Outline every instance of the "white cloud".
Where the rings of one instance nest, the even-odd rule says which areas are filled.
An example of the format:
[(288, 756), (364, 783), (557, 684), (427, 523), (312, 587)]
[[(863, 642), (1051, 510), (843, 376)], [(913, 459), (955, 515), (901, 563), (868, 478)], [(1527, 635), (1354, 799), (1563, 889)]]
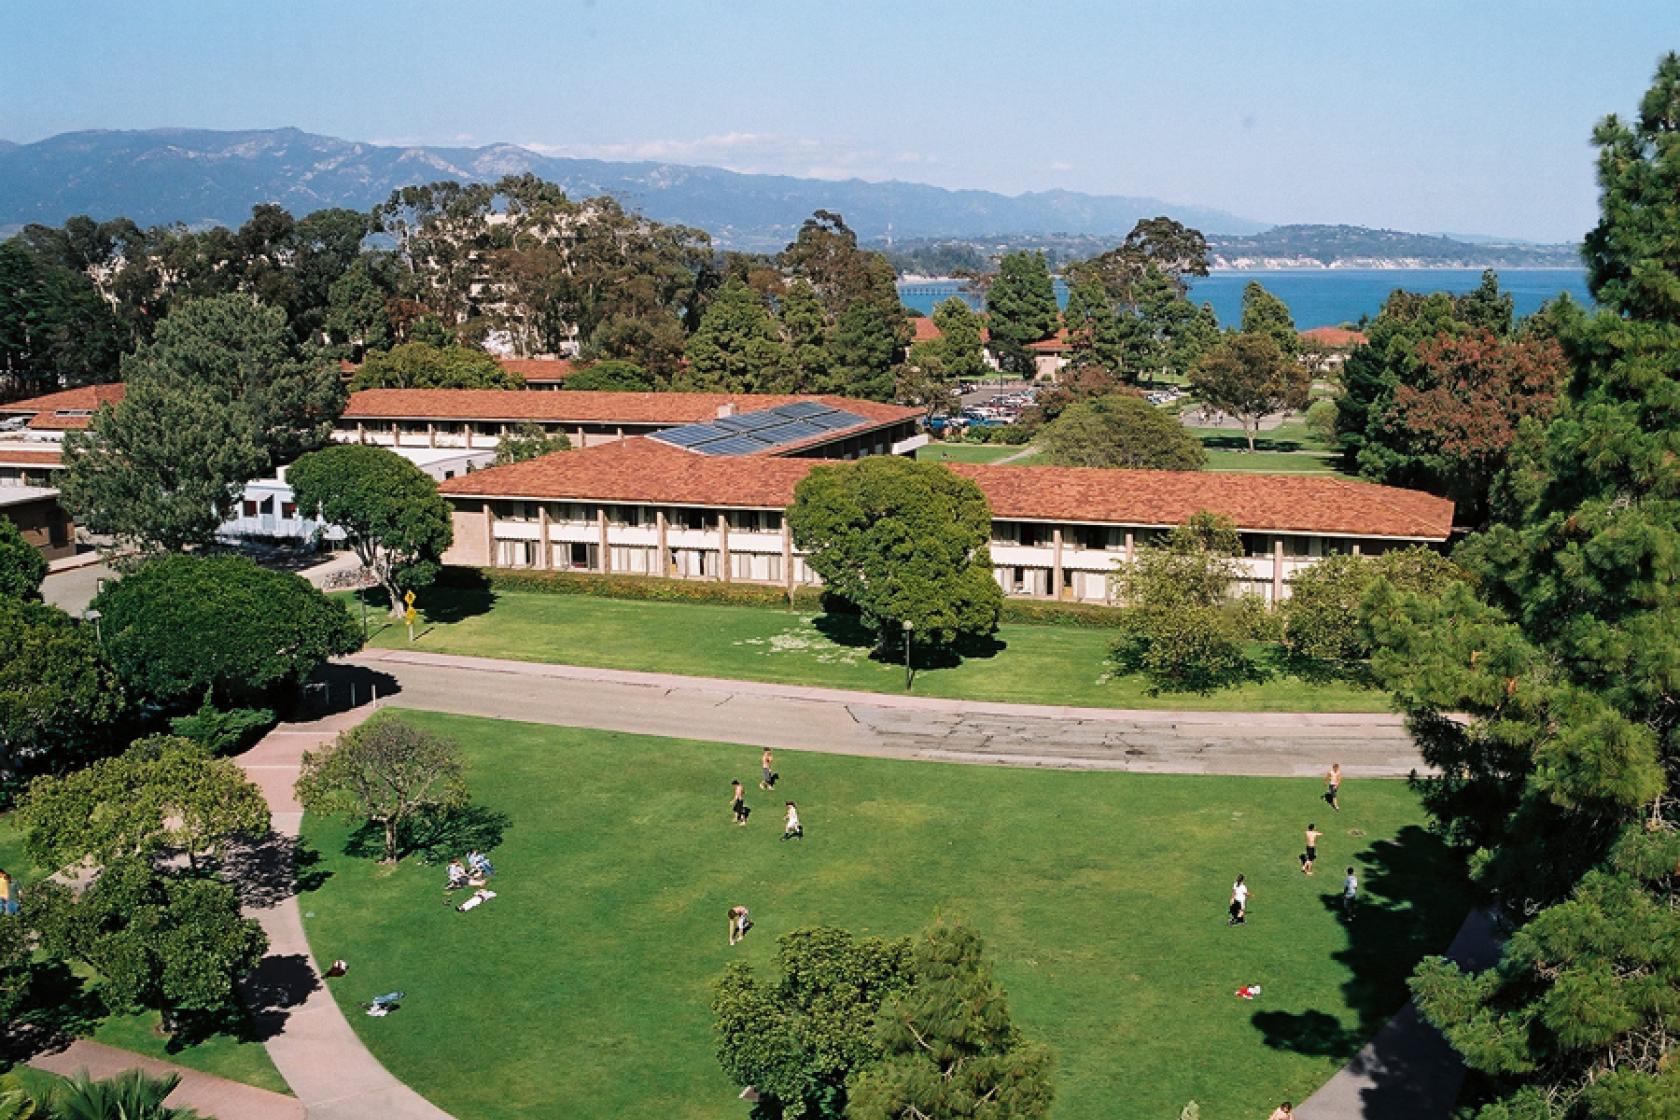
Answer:
[(1074, 165), (1070, 162), (1058, 160), (1051, 163), (1049, 169), (1054, 172), (1062, 173), (1069, 172), (1074, 170)]

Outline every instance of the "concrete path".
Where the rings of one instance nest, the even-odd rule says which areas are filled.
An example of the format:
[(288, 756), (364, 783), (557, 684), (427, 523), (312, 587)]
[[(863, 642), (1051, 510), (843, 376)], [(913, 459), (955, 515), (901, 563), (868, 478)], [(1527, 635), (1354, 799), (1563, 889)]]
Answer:
[(1336, 760), (1350, 778), (1404, 776), (1425, 766), (1400, 717), (1390, 714), (1317, 714), (1130, 710), (974, 702), (445, 655), (407, 650), (367, 650), (339, 666), (332, 686), (343, 697), (353, 683), (363, 699), (376, 687), (381, 699), (406, 707), (543, 723), (864, 756), (1075, 769), (1269, 776), (1319, 776)]
[[(248, 866), (232, 868), (232, 877), (246, 893), (246, 913), (260, 922), (270, 938), (269, 954), (246, 987), (260, 1024), (266, 1016), (281, 1016), (266, 1045), (268, 1053), (311, 1120), (450, 1120), (449, 1116), (391, 1075), (363, 1046), (322, 981), (305, 936), (295, 890), (292, 854), (303, 814), (292, 793), (304, 752), (325, 744), (372, 712), (366, 707), (311, 723), (280, 725), (238, 761), (268, 799), (276, 841), (265, 851), (247, 853)], [(223, 1120), (243, 1119), (243, 1114), (230, 1113)], [(354, 968), (348, 978), (331, 983), (353, 983)]]
[[(1410, 1002), (1340, 1071), (1294, 1111), (1299, 1120), (1445, 1120), (1450, 1116), (1466, 1074), (1461, 1060), (1436, 1029), (1423, 1021)], [(1490, 916), (1481, 910), (1471, 912), (1446, 954), (1468, 970), (1478, 971), (1492, 966), (1498, 960), (1499, 946)]]
[(153, 1076), (178, 1075), (181, 1082), (165, 1100), (169, 1106), (194, 1109), (204, 1116), (218, 1120), (306, 1120), (305, 1106), (297, 1099), (92, 1041), (77, 1040), (64, 1050), (36, 1056), (27, 1062), (31, 1067), (70, 1078), (81, 1072), (98, 1081), (138, 1068)]
[(999, 459), (994, 461), (994, 465), (1008, 465), (1030, 457), (1038, 453), (1040, 449), (1034, 444), (1029, 443), (1019, 450)]

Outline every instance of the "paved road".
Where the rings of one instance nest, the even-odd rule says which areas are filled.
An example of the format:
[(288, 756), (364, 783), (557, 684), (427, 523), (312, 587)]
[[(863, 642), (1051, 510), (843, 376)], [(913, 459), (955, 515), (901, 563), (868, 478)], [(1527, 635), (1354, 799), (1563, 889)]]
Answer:
[(35, 1056), (27, 1064), (34, 1068), (69, 1078), (84, 1072), (93, 1080), (103, 1080), (132, 1069), (141, 1069), (153, 1077), (177, 1074), (181, 1081), (164, 1102), (172, 1107), (196, 1109), (202, 1116), (230, 1120), (305, 1120), (305, 1106), (296, 1099), (88, 1040), (76, 1040), (64, 1050)]
[(866, 756), (1075, 769), (1269, 776), (1318, 776), (1335, 760), (1351, 778), (1404, 776), (1425, 766), (1398, 716), (1383, 714), (1220, 713), (1140, 711), (971, 702), (454, 656), (403, 650), (369, 650), (350, 658), (332, 683), (342, 696), (353, 681), (362, 700), (377, 686), (382, 699), (407, 707), (572, 726)]
[(49, 574), (43, 581), (42, 596), (46, 603), (59, 607), (71, 615), (79, 617), (95, 596), (99, 581), (116, 578), (116, 574), (109, 566), (101, 562)]
[[(1466, 1075), (1461, 1060), (1437, 1030), (1421, 1020), (1413, 1004), (1408, 1002), (1343, 1069), (1295, 1110), (1300, 1120), (1445, 1120), (1451, 1113)], [(1480, 971), (1498, 962), (1499, 946), (1491, 919), (1484, 910), (1471, 912), (1446, 955), (1469, 971)]]
[[(247, 893), (246, 913), (259, 921), (270, 938), (269, 952), (246, 991), (260, 1021), (268, 1015), (279, 1015), (278, 1030), (266, 1042), (268, 1054), (312, 1120), (452, 1120), (448, 1115), (390, 1074), (363, 1046), (322, 981), (305, 934), (296, 897), (291, 853), (303, 814), (292, 793), (304, 751), (318, 748), (372, 712), (369, 707), (307, 724), (282, 724), (238, 759), (248, 775), (263, 791), (272, 815), (276, 843), (235, 876)], [(228, 1113), (222, 1120), (240, 1120), (242, 1113)], [(354, 967), (349, 977), (331, 983), (353, 983)]]

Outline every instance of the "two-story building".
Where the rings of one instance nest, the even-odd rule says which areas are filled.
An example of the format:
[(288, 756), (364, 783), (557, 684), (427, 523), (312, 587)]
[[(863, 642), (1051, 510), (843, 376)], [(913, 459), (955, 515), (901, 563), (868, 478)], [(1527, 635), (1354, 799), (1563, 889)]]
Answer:
[[(707, 454), (648, 437), (630, 439), (474, 473), (439, 486), (454, 506), (455, 538), (445, 561), (466, 565), (614, 573), (771, 584), (791, 589), (820, 583), (794, 545), (785, 517), (796, 486), (819, 461), (751, 452)], [(1287, 597), (1290, 576), (1324, 556), (1340, 552), (1373, 554), (1398, 545), (1443, 545), (1451, 530), (1452, 502), (1419, 492), (1324, 477), (951, 464), (946, 467), (977, 482), (993, 509), (993, 574), (1006, 595), (1094, 603), (1113, 602), (1112, 573), (1138, 549), (1204, 509), (1233, 518), (1245, 542), (1239, 591), (1275, 602)]]

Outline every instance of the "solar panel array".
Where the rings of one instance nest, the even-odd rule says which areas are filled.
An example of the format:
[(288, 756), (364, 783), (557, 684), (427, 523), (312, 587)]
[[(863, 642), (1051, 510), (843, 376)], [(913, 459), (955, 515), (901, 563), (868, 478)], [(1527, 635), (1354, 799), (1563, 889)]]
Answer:
[(733, 456), (759, 453), (800, 443), (812, 438), (870, 423), (865, 417), (815, 401), (800, 401), (743, 414), (720, 417), (716, 420), (679, 426), (654, 433), (651, 438), (685, 449), (708, 455)]

